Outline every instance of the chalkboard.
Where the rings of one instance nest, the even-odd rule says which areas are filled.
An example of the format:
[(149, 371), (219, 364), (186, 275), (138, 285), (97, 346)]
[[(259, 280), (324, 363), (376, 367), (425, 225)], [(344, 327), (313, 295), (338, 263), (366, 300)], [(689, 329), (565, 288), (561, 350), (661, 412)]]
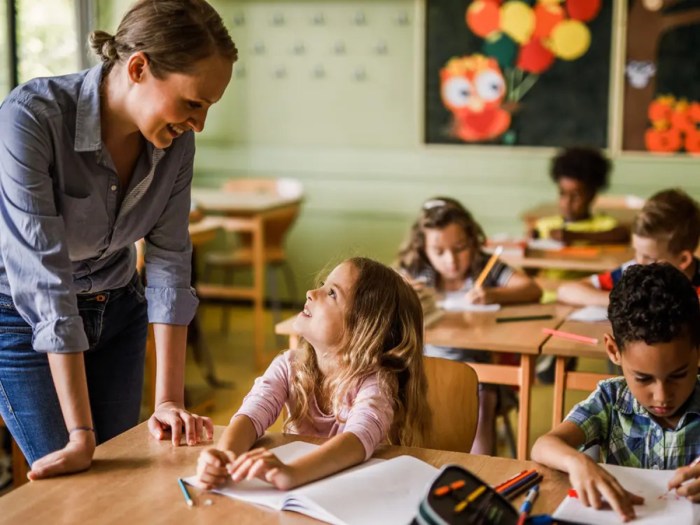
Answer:
[[(446, 107), (441, 96), (441, 84), (440, 71), (452, 57), (461, 57), (483, 52), (486, 39), (475, 34), (466, 24), (465, 13), (473, 2), (466, 0), (427, 0), (426, 13), (425, 108), (425, 143), (478, 143), (525, 146), (561, 147), (580, 145), (608, 147), (608, 116), (609, 82), (611, 58), (612, 0), (602, 0), (598, 14), (585, 24), (590, 32), (590, 46), (582, 57), (569, 61), (556, 58), (550, 68), (539, 75), (529, 91), (514, 106), (504, 101), (503, 107), (511, 116), (510, 126), (502, 134), (484, 139), (465, 140), (456, 136), (454, 129), (454, 117)], [(519, 2), (535, 8), (539, 2)], [(504, 66), (503, 76), (510, 74)], [(566, 10), (566, 2), (562, 2), (561, 7)], [(500, 3), (501, 8), (509, 2)]]

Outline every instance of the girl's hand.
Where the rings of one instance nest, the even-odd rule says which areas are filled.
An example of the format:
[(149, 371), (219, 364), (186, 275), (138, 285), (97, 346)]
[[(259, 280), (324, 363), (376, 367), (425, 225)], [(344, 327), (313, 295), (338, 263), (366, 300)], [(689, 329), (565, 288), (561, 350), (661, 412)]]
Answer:
[(221, 485), (225, 484), (229, 476), (229, 470), (236, 457), (233, 451), (210, 448), (200, 453), (197, 464), (196, 481), (196, 485), (203, 489), (208, 490)]
[(28, 474), (28, 478), (32, 481), (64, 474), (78, 472), (86, 470), (90, 467), (96, 444), (94, 432), (80, 430), (70, 434), (68, 444), (62, 449), (51, 453), (35, 461), (32, 465), (32, 469)]
[(489, 304), (490, 300), (489, 294), (487, 290), (482, 287), (474, 287), (466, 293), (465, 298), (468, 303), (475, 304)]
[[(669, 482), (668, 486), (669, 490), (676, 489), (677, 494), (686, 498), (695, 503), (700, 502), (700, 479), (696, 479), (700, 477), (700, 464), (696, 464), (690, 466), (682, 467), (676, 470), (674, 476)], [(692, 479), (695, 481), (689, 483), (683, 484), (686, 481)]]
[(603, 505), (603, 497), (625, 522), (635, 518), (633, 506), (644, 502), (643, 498), (624, 489), (614, 476), (594, 462), (591, 458), (583, 454), (578, 454), (572, 461), (568, 469), (571, 485), (575, 489), (582, 504), (586, 506), (592, 506), (596, 509), (601, 509)]
[(196, 445), (205, 440), (209, 441), (213, 440), (213, 424), (210, 418), (193, 414), (174, 402), (165, 402), (158, 405), (147, 423), (151, 434), (158, 440), (167, 439), (169, 433), (172, 440), (173, 446), (179, 446), (183, 432), (183, 424), (187, 445)]
[(272, 452), (264, 448), (257, 448), (238, 456), (231, 466), (230, 470), (231, 476), (234, 482), (239, 482), (243, 480), (250, 480), (256, 478), (266, 481), (274, 485), (278, 490), (288, 490), (298, 485), (295, 475), (294, 469), (280, 461)]

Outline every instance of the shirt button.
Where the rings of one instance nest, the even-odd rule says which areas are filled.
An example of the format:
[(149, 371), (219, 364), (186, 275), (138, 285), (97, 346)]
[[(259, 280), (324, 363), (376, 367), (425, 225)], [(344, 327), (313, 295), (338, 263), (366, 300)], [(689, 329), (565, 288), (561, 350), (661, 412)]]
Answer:
[(112, 191), (116, 191), (117, 190), (117, 186), (116, 185), (112, 185), (111, 188)]

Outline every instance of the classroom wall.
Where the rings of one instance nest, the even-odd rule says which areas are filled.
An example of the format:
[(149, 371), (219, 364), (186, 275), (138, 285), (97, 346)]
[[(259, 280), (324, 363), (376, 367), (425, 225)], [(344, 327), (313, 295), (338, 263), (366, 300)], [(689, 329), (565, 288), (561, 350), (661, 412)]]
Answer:
[[(233, 80), (223, 100), (211, 110), (205, 132), (198, 137), (195, 186), (216, 186), (229, 177), (295, 177), (305, 185), (306, 197), (300, 217), (289, 237), (289, 255), (302, 291), (316, 271), (332, 259), (360, 253), (389, 263), (424, 198), (445, 193), (463, 201), (481, 222), (488, 234), (522, 232), (519, 214), (528, 207), (554, 198), (555, 190), (546, 173), (553, 150), (470, 146), (425, 146), (422, 142), (423, 1), (419, 0), (324, 0), (312, 1), (218, 0), (212, 2), (220, 11), (241, 53)], [(680, 186), (700, 199), (700, 163), (694, 158), (616, 154), (610, 193), (646, 196), (663, 187)], [(127, 2), (115, 1), (112, 11), (116, 16)]]

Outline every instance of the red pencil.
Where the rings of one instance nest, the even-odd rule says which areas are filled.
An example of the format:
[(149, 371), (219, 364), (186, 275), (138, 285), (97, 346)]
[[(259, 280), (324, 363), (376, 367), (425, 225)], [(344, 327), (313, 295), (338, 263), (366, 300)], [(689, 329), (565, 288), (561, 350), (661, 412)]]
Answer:
[(521, 481), (525, 478), (535, 473), (536, 475), (536, 469), (531, 469), (523, 472), (517, 476), (509, 480), (505, 483), (497, 487), (496, 491), (499, 493), (506, 491), (507, 489)]

